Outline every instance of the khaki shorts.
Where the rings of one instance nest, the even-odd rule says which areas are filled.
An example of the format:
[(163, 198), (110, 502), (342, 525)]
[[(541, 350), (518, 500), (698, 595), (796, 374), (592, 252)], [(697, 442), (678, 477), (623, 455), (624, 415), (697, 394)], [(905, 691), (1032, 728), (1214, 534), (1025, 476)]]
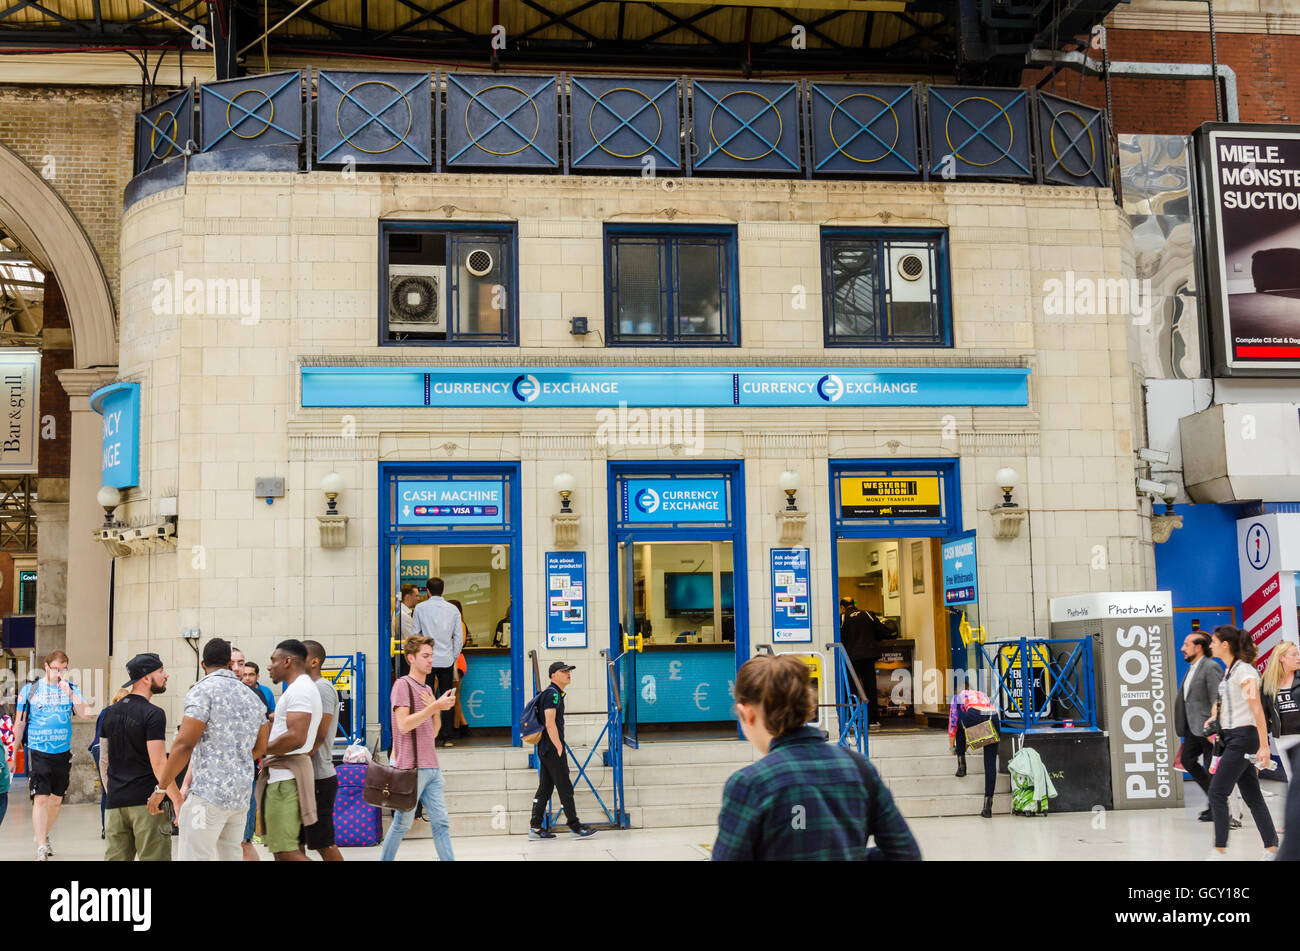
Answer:
[(295, 851), (299, 849), (301, 819), (296, 779), (291, 779), (267, 784), (264, 803), (265, 834), (263, 843), (273, 853)]

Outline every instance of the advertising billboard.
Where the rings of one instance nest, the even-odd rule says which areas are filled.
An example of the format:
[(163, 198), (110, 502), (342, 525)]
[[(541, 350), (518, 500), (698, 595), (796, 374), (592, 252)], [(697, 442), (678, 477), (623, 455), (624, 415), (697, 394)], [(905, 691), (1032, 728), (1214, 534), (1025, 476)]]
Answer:
[(1300, 131), (1294, 126), (1268, 125), (1228, 125), (1215, 123), (1203, 125), (1197, 134), (1197, 156), (1202, 214), (1201, 250), (1207, 321), (1216, 376), (1300, 376)]

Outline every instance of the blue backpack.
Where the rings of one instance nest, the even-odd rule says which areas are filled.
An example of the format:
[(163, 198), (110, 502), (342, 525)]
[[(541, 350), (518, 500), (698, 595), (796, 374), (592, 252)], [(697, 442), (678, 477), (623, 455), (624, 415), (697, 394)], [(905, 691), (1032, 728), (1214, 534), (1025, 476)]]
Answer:
[(525, 743), (532, 745), (538, 743), (543, 733), (545, 728), (539, 707), (539, 702), (543, 693), (539, 693), (524, 706), (519, 722), (519, 728), (521, 737)]

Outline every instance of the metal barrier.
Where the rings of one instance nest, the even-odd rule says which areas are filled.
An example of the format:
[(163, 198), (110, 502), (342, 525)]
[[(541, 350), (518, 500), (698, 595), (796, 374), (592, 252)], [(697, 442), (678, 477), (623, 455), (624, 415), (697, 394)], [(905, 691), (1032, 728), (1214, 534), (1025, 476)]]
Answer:
[(339, 736), (337, 726), (334, 741), (334, 746), (347, 746), (357, 743), (364, 745), (366, 741), (366, 719), (365, 714), (366, 692), (365, 674), (366, 666), (364, 652), (358, 652), (353, 655), (327, 655), (322, 666), (322, 676), (329, 680), (340, 694), (347, 694), (347, 723), (342, 715), (344, 698), (340, 695), (340, 716), (338, 725), (346, 727), (346, 737)]
[(844, 699), (843, 703), (838, 702), (827, 705), (836, 707), (839, 726), (838, 746), (844, 747), (854, 743), (860, 755), (868, 756), (869, 743), (867, 714), (869, 708), (865, 698), (865, 690), (842, 644), (838, 642), (830, 642), (825, 646), (834, 659), (835, 675), (835, 697)]
[[(586, 823), (597, 828), (625, 829), (630, 827), (630, 817), (626, 810), (622, 751), (623, 739), (623, 709), (618, 685), (616, 664), (624, 655), (611, 659), (608, 651), (601, 649), (600, 654), (604, 661), (607, 675), (607, 708), (603, 711), (566, 711), (566, 715), (587, 716), (602, 714), (606, 717), (604, 726), (585, 757), (578, 767), (578, 774), (574, 784), (575, 794), (580, 782), (585, 782), (595, 797), (605, 817), (605, 822)], [(612, 788), (608, 807), (588, 774), (588, 766), (605, 740), (608, 745), (601, 758), (601, 765), (612, 770)], [(543, 688), (536, 650), (530, 650), (529, 655), (533, 676), (534, 697)], [(538, 753), (534, 749), (529, 755), (529, 766), (538, 770), (540, 783), (542, 765)], [(552, 798), (547, 805), (545, 822), (548, 829), (553, 826), (554, 807)], [(563, 744), (576, 763), (578, 758), (566, 739)]]
[[(1016, 640), (977, 644), (981, 683), (996, 687), (989, 695), (999, 707), (1003, 732), (1023, 732), (1034, 730), (1068, 728), (1097, 730), (1097, 722), (1092, 638), (1042, 639), (1020, 638)], [(1041, 670), (1045, 680), (1038, 703), (1035, 670)], [(998, 662), (1000, 656), (1006, 660), (1005, 673)], [(992, 676), (984, 674), (986, 667)]]

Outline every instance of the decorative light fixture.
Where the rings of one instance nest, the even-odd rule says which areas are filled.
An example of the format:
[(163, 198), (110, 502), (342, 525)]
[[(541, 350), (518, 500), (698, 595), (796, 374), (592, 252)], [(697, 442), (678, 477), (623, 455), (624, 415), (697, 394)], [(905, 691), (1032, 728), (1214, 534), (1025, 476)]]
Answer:
[[(1168, 541), (1174, 530), (1183, 527), (1183, 518), (1175, 513), (1174, 506), (1175, 493), (1171, 492), (1162, 497), (1165, 505), (1164, 513), (1158, 515), (1153, 512), (1151, 520), (1152, 541), (1157, 544), (1162, 544)], [(1172, 483), (1166, 486), (1170, 489), (1176, 489)]]
[(776, 516), (780, 527), (779, 540), (782, 546), (789, 547), (801, 545), (808, 516), (806, 512), (799, 511), (796, 504), (796, 493), (801, 484), (801, 476), (797, 471), (787, 468), (779, 474), (777, 481), (781, 490), (785, 492), (787, 499), (786, 507), (777, 511)]
[(327, 515), (337, 515), (337, 497), (344, 489), (344, 479), (336, 472), (331, 472), (322, 478), (321, 488), (328, 500)]
[(1004, 500), (1000, 508), (1012, 508), (1016, 507), (1011, 494), (1018, 484), (1019, 475), (1015, 469), (1010, 467), (1003, 467), (996, 472), (995, 481), (1004, 494)]
[(1026, 516), (1026, 511), (1012, 500), (1012, 493), (1018, 484), (1020, 474), (1012, 467), (1002, 467), (995, 475), (995, 481), (1003, 493), (1003, 502), (992, 509), (990, 513), (992, 518), (995, 538), (1002, 539), (1013, 539), (1018, 537), (1021, 526)]
[(797, 490), (801, 487), (801, 477), (798, 472), (786, 468), (778, 478), (778, 485), (785, 493), (787, 497), (787, 503), (785, 511), (790, 512), (797, 511), (795, 498)]
[(576, 486), (576, 478), (568, 472), (560, 472), (553, 478), (553, 488), (560, 495), (562, 504), (560, 514), (573, 514), (570, 504), (570, 497)]
[(105, 528), (115, 526), (114, 511), (121, 501), (121, 493), (116, 487), (104, 485), (98, 490), (97, 497), (98, 504), (105, 509)]
[(320, 529), (321, 547), (325, 549), (343, 549), (346, 545), (346, 528), (348, 517), (340, 513), (337, 508), (337, 499), (345, 487), (343, 477), (336, 472), (331, 471), (322, 478), (321, 488), (328, 501), (327, 513), (317, 516)]
[(577, 484), (575, 476), (565, 470), (555, 475), (552, 482), (553, 488), (561, 497), (561, 510), (551, 515), (554, 543), (557, 548), (572, 548), (577, 546), (579, 534), (580, 515), (571, 509), (570, 498)]

